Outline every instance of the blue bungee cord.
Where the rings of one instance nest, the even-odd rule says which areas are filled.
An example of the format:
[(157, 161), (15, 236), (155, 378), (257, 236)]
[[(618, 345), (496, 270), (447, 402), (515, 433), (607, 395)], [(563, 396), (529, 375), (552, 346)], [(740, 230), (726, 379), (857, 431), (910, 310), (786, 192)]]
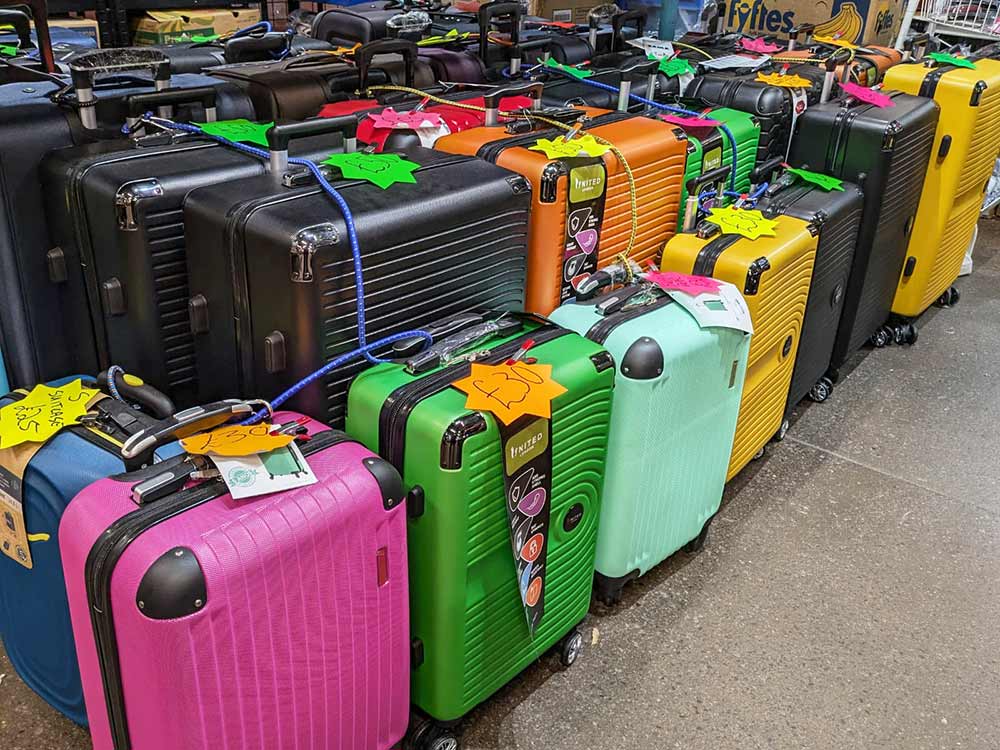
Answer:
[[(703, 114), (678, 107), (666, 105), (630, 92), (630, 98), (651, 107), (690, 117), (701, 118)], [(735, 137), (729, 128), (723, 122), (717, 126), (724, 132), (730, 144), (732, 152), (732, 166), (730, 180), (730, 187), (734, 192), (736, 188), (737, 156), (737, 143)], [(578, 78), (566, 72), (552, 67), (552, 70), (576, 81), (614, 93), (620, 93), (620, 88), (586, 78)]]
[[(306, 167), (323, 190), (339, 207), (343, 215), (352, 256), (356, 295), (359, 348), (337, 358), (289, 388), (269, 403), (275, 407), (285, 402), (309, 385), (351, 359), (363, 357), (373, 364), (379, 364), (388, 361), (374, 356), (372, 350), (386, 346), (400, 340), (418, 337), (428, 342), (432, 341), (431, 335), (421, 330), (411, 330), (391, 335), (370, 343), (367, 339), (363, 273), (360, 247), (352, 212), (344, 197), (332, 186), (316, 163), (307, 159), (295, 157), (288, 159), (288, 163)], [(270, 156), (268, 151), (204, 132), (199, 126), (176, 122), (147, 113), (145, 119), (160, 127), (197, 134), (215, 141), (223, 145), (267, 161)], [(262, 416), (260, 411), (246, 421), (258, 421)]]

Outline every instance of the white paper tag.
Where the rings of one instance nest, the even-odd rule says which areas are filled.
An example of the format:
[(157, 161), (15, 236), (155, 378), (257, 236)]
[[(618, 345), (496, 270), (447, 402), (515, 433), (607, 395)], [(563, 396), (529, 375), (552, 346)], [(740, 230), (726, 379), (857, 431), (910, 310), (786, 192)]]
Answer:
[(438, 139), (443, 136), (451, 134), (450, 128), (443, 121), (437, 125), (416, 128), (414, 132), (418, 135), (422, 147), (428, 148), (432, 148)]
[(749, 310), (743, 297), (736, 286), (720, 281), (720, 287), (717, 293), (701, 293), (696, 296), (677, 290), (666, 290), (668, 294), (691, 314), (702, 328), (711, 327), (724, 327), (736, 329), (752, 334), (753, 326)]
[(756, 70), (764, 66), (771, 60), (770, 56), (765, 55), (757, 57), (735, 54), (716, 58), (709, 60), (698, 60), (699, 67), (710, 70), (741, 69)]
[(210, 456), (234, 499), (244, 499), (314, 484), (318, 481), (296, 444), (292, 442), (289, 446), (265, 453), (241, 457), (232, 457)]
[(628, 40), (628, 44), (644, 50), (648, 55), (652, 55), (658, 59), (673, 57), (674, 53), (674, 48), (671, 41), (645, 36), (634, 39)]

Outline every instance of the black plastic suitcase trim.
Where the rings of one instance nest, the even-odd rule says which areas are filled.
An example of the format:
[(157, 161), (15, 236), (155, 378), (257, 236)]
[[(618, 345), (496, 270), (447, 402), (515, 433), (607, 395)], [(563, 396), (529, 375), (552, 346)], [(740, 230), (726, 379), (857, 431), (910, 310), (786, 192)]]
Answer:
[(696, 257), (691, 274), (701, 276), (712, 276), (716, 265), (723, 252), (738, 241), (740, 235), (728, 234), (714, 239), (703, 246)]
[(672, 297), (666, 296), (654, 302), (644, 306), (616, 312), (595, 323), (585, 334), (586, 338), (598, 344), (604, 344), (614, 330), (626, 323), (640, 317), (644, 314), (661, 308), (673, 302)]
[[(115, 632), (111, 602), (111, 581), (116, 565), (128, 547), (144, 532), (169, 519), (219, 497), (227, 492), (225, 484), (220, 481), (210, 481), (192, 488), (182, 490), (120, 517), (100, 536), (88, 555), (85, 567), (87, 597), (104, 690), (109, 723), (115, 750), (130, 750), (132, 746), (128, 727), (117, 640)], [(343, 432), (328, 430), (316, 434), (300, 447), (303, 455), (308, 456), (338, 444), (355, 441)], [(114, 478), (119, 481), (129, 481), (129, 473)]]

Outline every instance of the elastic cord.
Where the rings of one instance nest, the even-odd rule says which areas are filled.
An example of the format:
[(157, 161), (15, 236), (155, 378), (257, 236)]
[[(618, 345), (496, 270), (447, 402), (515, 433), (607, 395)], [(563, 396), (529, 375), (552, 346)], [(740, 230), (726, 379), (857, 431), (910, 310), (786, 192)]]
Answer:
[(128, 403), (120, 394), (115, 383), (115, 376), (119, 374), (125, 375), (125, 371), (121, 366), (113, 365), (107, 369), (108, 391), (114, 399), (123, 403)]

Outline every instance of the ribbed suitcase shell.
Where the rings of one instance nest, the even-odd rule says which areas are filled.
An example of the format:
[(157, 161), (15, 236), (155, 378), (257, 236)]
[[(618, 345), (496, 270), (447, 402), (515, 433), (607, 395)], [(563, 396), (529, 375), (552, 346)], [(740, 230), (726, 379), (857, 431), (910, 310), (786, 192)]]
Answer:
[[(102, 370), (114, 364), (138, 374), (183, 407), (195, 403), (198, 389), (194, 344), (188, 313), (189, 290), (182, 202), (190, 190), (265, 173), (265, 161), (206, 139), (183, 136), (176, 144), (152, 145), (123, 140), (55, 150), (41, 166), (53, 241), (62, 249), (69, 274), (61, 287), (65, 330), (71, 331), (77, 348), (88, 352)], [(321, 160), (343, 146), (339, 135), (293, 141), (291, 155)], [(119, 203), (127, 201), (132, 215), (126, 222)], [(121, 305), (108, 294), (111, 289), (123, 295)]]
[[(683, 210), (688, 196), (687, 185), (689, 181), (722, 166), (731, 166), (733, 158), (732, 144), (721, 128), (693, 128), (681, 126), (688, 136), (688, 153), (685, 171), (681, 187), (681, 215), (678, 222), (678, 232), (683, 227)], [(760, 134), (760, 124), (753, 115), (727, 108), (718, 108), (711, 111), (706, 117), (719, 121), (728, 127), (737, 144), (736, 153), (737, 164), (735, 188), (727, 178), (726, 190), (734, 189), (738, 192), (747, 192), (750, 188), (750, 175), (756, 163)], [(718, 149), (719, 161), (715, 160), (714, 153)]]
[[(569, 390), (552, 401), (552, 458), (551, 528), (547, 558), (545, 614), (533, 638), (529, 636), (515, 572), (505, 506), (501, 444), (495, 419), (464, 409), (466, 395), (448, 386), (417, 403), (403, 426), (392, 421), (392, 442), (379, 424), (388, 398), (406, 385), (424, 379), (407, 375), (399, 364), (378, 365), (359, 376), (351, 387), (347, 429), (370, 447), (401, 466), (405, 486), (422, 486), (426, 511), (409, 525), (412, 637), (422, 645), (424, 663), (414, 666), (411, 683), (413, 704), (442, 722), (458, 718), (498, 690), (584, 619), (589, 608), (614, 375), (612, 363), (602, 348), (573, 333), (556, 330), (557, 339), (532, 326), (507, 344), (489, 342), (501, 362), (530, 337), (537, 341), (530, 354), (541, 363), (553, 365), (552, 377)], [(575, 504), (582, 504), (583, 517), (570, 533), (561, 528), (567, 514)], [(451, 382), (469, 373), (469, 364), (458, 364)]]
[[(288, 188), (265, 176), (197, 190), (188, 195), (184, 211), (192, 298), (204, 297), (208, 328), (194, 333), (202, 403), (235, 393), (275, 395), (358, 345), (354, 269), (343, 217), (337, 205), (309, 177)], [(397, 183), (386, 190), (358, 180), (334, 180), (333, 184), (351, 207), (359, 238), (365, 281), (368, 340), (424, 326), (444, 316), (474, 307), (519, 310), (523, 307), (530, 194), (525, 179), (484, 161), (413, 148), (404, 155), (423, 166), (413, 173), (417, 184)], [(297, 410), (337, 427), (343, 422), (349, 380), (365, 366), (361, 360), (336, 371), (302, 391), (291, 403)], [(313, 281), (292, 281), (291, 265), (301, 247), (313, 248)]]
[[(502, 126), (474, 128), (440, 138), (435, 145), (437, 150), (479, 156), (525, 176), (532, 184), (532, 215), (530, 229), (526, 310), (544, 315), (559, 306), (565, 251), (565, 227), (569, 188), (566, 170), (540, 152), (528, 149), (541, 137), (554, 138), (564, 131), (549, 130), (511, 137)], [(587, 131), (613, 144), (625, 155), (634, 176), (638, 211), (638, 230), (631, 257), (641, 264), (654, 259), (663, 244), (676, 230), (681, 182), (685, 163), (687, 141), (681, 130), (662, 121), (629, 114), (582, 108), (593, 119)], [(631, 217), (628, 181), (623, 167), (612, 152), (604, 156), (608, 176), (604, 215), (597, 248), (598, 268), (608, 265), (614, 257), (626, 250), (631, 228)]]
[[(776, 236), (750, 240), (734, 235), (717, 235), (706, 240), (692, 233), (678, 234), (665, 245), (661, 266), (665, 270), (711, 276), (736, 285), (744, 294), (752, 319), (754, 330), (749, 352), (746, 376), (727, 479), (731, 479), (762, 449), (781, 427), (801, 334), (818, 242), (817, 229), (801, 219), (776, 215)], [(749, 270), (759, 259), (766, 259), (770, 267), (759, 275), (759, 285), (754, 291)]]
[[(893, 48), (875, 45), (866, 45), (863, 50), (857, 49), (849, 67), (849, 80), (864, 86), (872, 87), (882, 82), (884, 75), (891, 67), (900, 63), (903, 58), (903, 53)], [(818, 65), (829, 56), (835, 48), (821, 46), (815, 50), (799, 49), (774, 54), (773, 59), (780, 61), (787, 58), (796, 59), (815, 59)], [(845, 66), (840, 64), (835, 71), (838, 80), (843, 80)]]
[(770, 194), (758, 203), (758, 208), (795, 217), (817, 225), (819, 229), (819, 240), (802, 331), (786, 408), (786, 416), (828, 371), (837, 330), (841, 316), (855, 252), (862, 214), (863, 195), (859, 187), (852, 183), (843, 183), (843, 191), (827, 191), (799, 183)]
[(311, 36), (336, 46), (351, 46), (358, 43), (364, 44), (386, 37), (386, 22), (391, 18), (403, 12), (402, 6), (389, 2), (376, 2), (360, 4), (348, 7), (336, 7), (327, 9), (317, 13), (312, 22)]
[[(88, 428), (78, 426), (59, 433), (45, 444), (32, 459), (24, 476), (22, 497), (25, 527), (29, 533), (45, 533), (51, 535), (47, 541), (30, 544), (33, 568), (27, 569), (5, 556), (0, 556), (0, 632), (8, 658), (22, 680), (54, 708), (78, 724), (86, 724), (87, 719), (69, 612), (59, 546), (60, 521), (67, 505), (83, 489), (94, 482), (125, 470), (124, 461), (115, 451), (122, 443), (102, 433), (98, 436)], [(152, 419), (135, 412), (137, 430), (152, 423)], [(79, 379), (90, 380), (85, 376), (75, 376), (53, 381), (48, 385), (56, 386)], [(158, 456), (165, 458), (177, 453), (176, 445), (160, 449)], [(0, 398), (0, 408), (12, 402), (9, 398)]]
[[(737, 422), (751, 336), (741, 331), (725, 328), (702, 328), (684, 308), (667, 297), (646, 306), (602, 316), (595, 307), (599, 300), (564, 304), (553, 312), (550, 319), (606, 347), (617, 367), (596, 557), (597, 587), (613, 600), (625, 581), (645, 573), (696, 537), (719, 509)], [(648, 363), (653, 341), (660, 353), (660, 373)]]
[(934, 98), (941, 110), (930, 160), (902, 272), (892, 305), (892, 312), (907, 316), (916, 316), (923, 312), (957, 279), (983, 203), (983, 197), (1000, 148), (1000, 60), (982, 59), (975, 62), (975, 69), (948, 66), (932, 67), (916, 64), (897, 66), (887, 73), (886, 86), (912, 94)]
[[(712, 72), (696, 76), (684, 92), (685, 99), (694, 99), (704, 106), (733, 108), (754, 115), (760, 124), (760, 135), (756, 161), (761, 162), (777, 156), (785, 156), (792, 133), (792, 115), (793, 99), (789, 89), (773, 86), (756, 80), (757, 73), (742, 73)], [(809, 107), (819, 102), (825, 71), (815, 65), (805, 64), (794, 64), (789, 66), (788, 73), (809, 79), (813, 85), (806, 91)]]
[[(409, 656), (405, 503), (385, 510), (383, 490), (364, 462), (374, 455), (340, 433), (343, 441), (322, 449), (319, 435), (302, 446), (309, 464), (320, 482), (315, 485), (237, 502), (215, 481), (215, 495), (169, 508), (179, 493), (139, 508), (130, 497), (136, 474), (102, 480), (82, 491), (65, 512), (60, 541), (94, 750), (209, 748), (233, 747), (261, 750), (290, 746), (313, 750), (330, 747), (386, 750), (400, 741), (407, 725)], [(138, 606), (139, 585), (153, 564), (180, 551), (196, 557), (208, 595), (196, 612), (172, 619), (151, 619)], [(112, 570), (89, 557), (107, 531), (149, 513), (167, 516), (143, 520), (140, 532), (122, 548)], [(112, 637), (102, 637), (100, 657), (94, 627), (98, 622), (111, 628)], [(105, 683), (123, 696), (124, 704), (106, 695)], [(273, 417), (278, 424), (298, 416), (288, 412)], [(314, 421), (307, 426), (313, 434), (325, 428)], [(114, 732), (107, 706), (115, 706)]]
[(831, 365), (836, 369), (881, 326), (886, 322), (901, 272), (918, 205), (938, 120), (939, 108), (935, 101), (887, 90), (895, 106), (882, 108), (860, 103), (851, 99), (809, 107), (799, 119), (789, 162), (859, 184), (864, 192), (864, 207), (855, 256), (833, 352)]

